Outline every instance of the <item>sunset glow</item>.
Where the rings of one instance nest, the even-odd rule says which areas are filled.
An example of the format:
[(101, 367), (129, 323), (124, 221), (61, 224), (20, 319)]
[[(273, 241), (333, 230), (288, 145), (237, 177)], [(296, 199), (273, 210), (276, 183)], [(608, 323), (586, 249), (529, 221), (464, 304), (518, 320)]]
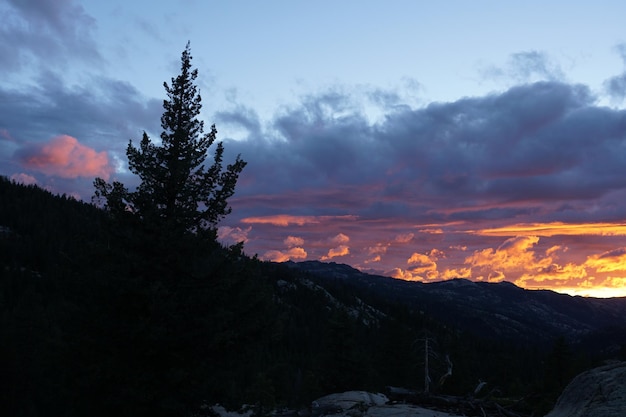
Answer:
[[(240, 154), (247, 163), (231, 199), (232, 211), (220, 225), (217, 238), (225, 244), (244, 242), (244, 252), (274, 262), (314, 260), (345, 263), (366, 272), (414, 281), (429, 282), (459, 278), (490, 282), (509, 281), (527, 289), (549, 289), (582, 296), (626, 296), (626, 44), (622, 35), (626, 3), (549, 5), (545, 2), (509, 3), (496, 7), (460, 2), (453, 7), (435, 2), (249, 2), (245, 8), (228, 3), (192, 2), (174, 13), (163, 4), (69, 1), (58, 2), (3, 2), (0, 11), (6, 23), (0, 31), (5, 59), (0, 61), (0, 176), (90, 201), (95, 176), (136, 187), (138, 181), (128, 168), (125, 151), (130, 139), (136, 145), (144, 132), (158, 139), (164, 94), (162, 86), (178, 69), (178, 56), (188, 41), (199, 73), (205, 128), (215, 122), (225, 150), (224, 165)], [(206, 16), (217, 16), (207, 26)]]

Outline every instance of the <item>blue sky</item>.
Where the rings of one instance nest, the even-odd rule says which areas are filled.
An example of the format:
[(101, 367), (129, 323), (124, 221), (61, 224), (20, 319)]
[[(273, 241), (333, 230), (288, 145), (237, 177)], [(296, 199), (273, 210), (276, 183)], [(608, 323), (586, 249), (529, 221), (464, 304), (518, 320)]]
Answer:
[(456, 277), (493, 281), (508, 280), (528, 288), (551, 288), (578, 294), (626, 295), (626, 118), (623, 100), (626, 94), (626, 31), (623, 26), (626, 4), (618, 1), (555, 1), (551, 2), (453, 1), (182, 1), (8, 0), (0, 8), (0, 175), (87, 200), (93, 195), (92, 180), (98, 176), (134, 184), (125, 167), (125, 149), (129, 139), (138, 140), (144, 130), (157, 139), (165, 82), (177, 74), (181, 52), (189, 40), (204, 104), (202, 116), (207, 124), (215, 123), (231, 157), (240, 152), (248, 164), (232, 202), (234, 212), (223, 224), (221, 235), (225, 241), (245, 240), (247, 252), (272, 261), (315, 259), (348, 263), (363, 270), (417, 281), (431, 281)]

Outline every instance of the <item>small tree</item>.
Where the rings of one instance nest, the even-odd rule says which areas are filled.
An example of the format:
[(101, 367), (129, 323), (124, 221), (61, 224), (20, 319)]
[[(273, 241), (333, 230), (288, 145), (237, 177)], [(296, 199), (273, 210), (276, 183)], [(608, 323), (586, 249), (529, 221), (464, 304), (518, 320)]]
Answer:
[(164, 83), (168, 99), (163, 102), (164, 112), (161, 118), (161, 145), (154, 144), (145, 132), (137, 149), (130, 140), (126, 152), (131, 172), (140, 177), (141, 182), (136, 191), (130, 192), (122, 183), (115, 181), (111, 184), (98, 177), (94, 182), (95, 190), (94, 200), (101, 203), (115, 217), (129, 217), (139, 220), (145, 227), (167, 237), (189, 234), (206, 237), (215, 240), (217, 223), (232, 211), (226, 202), (234, 193), (237, 180), (246, 163), (238, 155), (234, 163), (227, 166), (224, 171), (222, 164), (224, 148), (221, 142), (217, 143), (212, 165), (206, 169), (204, 164), (209, 149), (216, 139), (217, 131), (213, 124), (209, 133), (204, 134), (204, 122), (197, 119), (201, 109), (201, 97), (194, 82), (198, 74), (197, 69), (192, 69), (189, 42), (181, 56), (181, 74), (171, 80), (171, 85)]

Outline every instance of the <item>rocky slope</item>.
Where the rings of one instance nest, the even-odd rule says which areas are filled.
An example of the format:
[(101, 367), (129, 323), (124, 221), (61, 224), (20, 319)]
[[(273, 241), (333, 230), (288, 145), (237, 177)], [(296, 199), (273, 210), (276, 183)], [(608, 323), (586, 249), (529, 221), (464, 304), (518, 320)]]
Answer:
[(622, 417), (626, 415), (626, 362), (618, 362), (590, 370), (575, 377), (560, 396), (555, 407), (546, 417)]

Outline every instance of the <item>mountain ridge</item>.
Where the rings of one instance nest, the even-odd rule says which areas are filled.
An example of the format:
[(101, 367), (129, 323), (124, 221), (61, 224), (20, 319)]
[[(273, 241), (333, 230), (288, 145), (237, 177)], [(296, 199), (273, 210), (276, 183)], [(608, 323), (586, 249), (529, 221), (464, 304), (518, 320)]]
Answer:
[[(548, 343), (557, 335), (563, 336), (573, 343), (585, 344), (591, 342), (594, 336), (602, 334), (607, 343), (613, 344), (626, 342), (626, 338), (617, 333), (626, 328), (626, 297), (610, 298), (600, 298), (573, 296), (549, 290), (530, 290), (521, 288), (510, 282), (492, 283), (471, 281), (463, 278), (427, 283), (399, 280), (394, 278), (364, 273), (348, 265), (315, 261), (287, 262), (289, 267), (308, 272), (322, 282), (340, 281), (357, 292), (374, 293), (380, 298), (401, 303), (410, 308), (422, 310), (450, 325), (468, 329), (473, 333), (491, 338), (503, 338), (533, 343)], [(614, 335), (610, 329), (615, 329)]]

